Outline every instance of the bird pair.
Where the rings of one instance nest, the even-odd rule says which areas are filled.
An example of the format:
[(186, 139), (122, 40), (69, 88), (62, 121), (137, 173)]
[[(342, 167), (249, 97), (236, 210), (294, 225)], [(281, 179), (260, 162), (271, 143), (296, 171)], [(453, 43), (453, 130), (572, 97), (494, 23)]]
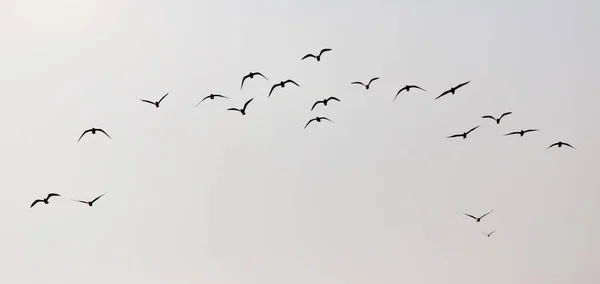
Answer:
[[(30, 208), (31, 208), (35, 205), (40, 202), (42, 202), (45, 204), (49, 204), (49, 199), (54, 196), (61, 196), (60, 194), (54, 193), (49, 193), (46, 198), (41, 199), (37, 199), (31, 204)], [(100, 198), (106, 194), (106, 193), (103, 194), (90, 201), (75, 200), (73, 199), (71, 200), (78, 202), (86, 204), (91, 207), (93, 204), (95, 202)]]

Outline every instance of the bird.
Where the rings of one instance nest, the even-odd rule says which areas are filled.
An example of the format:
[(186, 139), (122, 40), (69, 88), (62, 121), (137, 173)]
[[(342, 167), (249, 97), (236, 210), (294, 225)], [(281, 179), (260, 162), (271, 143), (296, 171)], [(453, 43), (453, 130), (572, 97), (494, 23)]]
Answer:
[(376, 78), (372, 78), (369, 82), (369, 83), (365, 85), (364, 83), (356, 81), (357, 82), (353, 82), (350, 84), (358, 84), (362, 85), (368, 90), (370, 86), (370, 84), (374, 81), (379, 79), (379, 77), (374, 77)]
[(559, 148), (563, 146), (564, 145), (572, 148), (574, 149), (576, 148), (567, 143), (560, 141), (558, 142), (557, 142), (551, 145), (546, 149), (548, 149), (554, 146), (558, 146)]
[(485, 236), (490, 237), (495, 231), (496, 230), (493, 231), (489, 233), (483, 233), (482, 231), (482, 234), (487, 235)]
[(93, 133), (91, 134), (96, 134), (96, 132), (101, 132), (105, 134), (110, 140), (111, 138), (103, 129), (95, 128), (91, 128), (87, 130), (86, 130), (83, 132), (78, 140), (78, 143), (84, 135), (89, 132)]
[(153, 102), (148, 100), (140, 99), (143, 103), (144, 102), (149, 103), (155, 105), (156, 108), (158, 108), (161, 102), (169, 93), (166, 93), (159, 101)]
[(97, 197), (91, 201), (87, 201), (77, 200), (71, 199), (74, 201), (86, 204), (90, 206), (90, 208), (93, 204), (93, 203), (106, 194), (106, 193), (103, 194)]
[(307, 126), (313, 121), (321, 122), (321, 120), (327, 120), (333, 123), (333, 121), (325, 117), (316, 117), (314, 118), (309, 120), (305, 126), (304, 128), (306, 129)]
[(36, 204), (39, 202), (44, 202), (42, 203), (48, 204), (49, 202), (50, 197), (55, 196), (60, 196), (59, 194), (55, 193), (49, 193), (46, 198), (42, 199), (38, 199), (33, 202), (30, 207), (31, 208)]
[(522, 137), (525, 133), (539, 131), (539, 129), (527, 129), (529, 130), (525, 130), (517, 131), (505, 134), (504, 136), (506, 136), (518, 134)]
[(449, 93), (450, 93), (454, 95), (456, 90), (457, 90), (463, 86), (471, 82), (469, 81), (462, 83), (456, 86), (451, 88), (443, 93), (434, 99), (436, 100)]
[(472, 218), (475, 219), (476, 222), (480, 222), (482, 218), (486, 216), (492, 212), (493, 210), (493, 209), (491, 210), (485, 214), (480, 217), (476, 217), (469, 214), (467, 214), (463, 212), (463, 214)]
[(242, 80), (240, 90), (242, 89), (243, 85), (245, 80), (249, 78), (250, 79), (252, 79), (255, 75), (259, 75), (266, 79), (267, 80), (268, 80), (264, 75), (259, 72), (250, 72), (249, 74), (244, 76)]
[(426, 90), (418, 86), (414, 85), (407, 85), (405, 86), (398, 91), (394, 99), (394, 101), (395, 101), (399, 94), (404, 90), (407, 90), (405, 91), (409, 92), (411, 88), (415, 88), (419, 89), (423, 91), (427, 91)]
[(244, 105), (242, 109), (233, 108), (229, 108), (228, 110), (232, 110), (241, 112), (242, 115), (245, 115), (246, 113), (246, 109), (248, 105), (253, 99), (252, 97), (251, 99), (247, 101)]
[(338, 98), (334, 97), (329, 97), (329, 98), (322, 100), (318, 101), (317, 100), (314, 104), (311, 109), (311, 111), (314, 109), (317, 104), (321, 103), (325, 106), (327, 106), (328, 101), (333, 100), (340, 102), (340, 100)]
[(498, 118), (497, 119), (490, 115), (486, 115), (481, 118), (490, 118), (496, 121), (497, 124), (499, 124), (501, 119), (505, 116), (508, 115), (512, 114), (512, 112), (506, 112), (504, 113)]
[(297, 83), (290, 79), (289, 79), (285, 81), (281, 81), (280, 83), (273, 85), (269, 93), (269, 97), (275, 88), (279, 86), (279, 87), (284, 88), (286, 83), (292, 83), (299, 87), (299, 85)]
[(461, 138), (466, 139), (468, 134), (473, 131), (479, 127), (481, 126), (477, 126), (473, 128), (466, 132), (461, 134), (457, 134), (450, 136), (446, 137), (448, 138), (463, 137)]
[(213, 99), (217, 97), (226, 98), (224, 99), (228, 99), (230, 98), (219, 94), (209, 94), (211, 95), (207, 96), (200, 101), (196, 106), (196, 107), (202, 102), (207, 99)]
[(333, 49), (325, 48), (320, 51), (319, 55), (316, 56), (312, 54), (308, 54), (304, 56), (301, 60), (303, 60), (307, 58), (312, 57), (316, 59), (318, 61), (320, 61), (321, 55), (325, 52), (330, 51)]

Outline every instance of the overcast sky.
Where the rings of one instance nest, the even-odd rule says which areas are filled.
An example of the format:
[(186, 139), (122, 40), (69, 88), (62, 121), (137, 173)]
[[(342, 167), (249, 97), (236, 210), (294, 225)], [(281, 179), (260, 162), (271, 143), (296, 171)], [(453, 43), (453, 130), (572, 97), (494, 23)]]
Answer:
[[(466, 1), (380, 1), (258, 0), (248, 1), (4, 0), (0, 5), (0, 118), (2, 122), (0, 198), (0, 283), (145, 283), (277, 284), (520, 283), (595, 283), (600, 277), (600, 224), (597, 211), (600, 194), (599, 127), (600, 1)], [(80, 133), (91, 127), (104, 128), (113, 138), (88, 134), (77, 144)], [(405, 84), (417, 84), (428, 91), (403, 92), (394, 103), (394, 94)], [(271, 85), (292, 78), (300, 87), (289, 85), (267, 97)], [(51, 192), (63, 195), (29, 209), (32, 201)], [(341, 100), (309, 111), (315, 101), (334, 95)], [(260, 71), (267, 77), (248, 80), (240, 91), (241, 78), (251, 71)], [(471, 80), (470, 84), (438, 100), (433, 99), (452, 86)], [(335, 122), (314, 123), (304, 130), (305, 122), (319, 114)], [(445, 138), (480, 125), (466, 140)], [(331, 47), (320, 62), (301, 57)], [(368, 91), (349, 82), (367, 80), (379, 76)], [(241, 106), (252, 97), (246, 116), (225, 109)], [(499, 125), (481, 116), (496, 115), (512, 111)], [(541, 129), (521, 137), (502, 134), (529, 128)], [(209, 93), (223, 94), (231, 99), (208, 100), (195, 107)], [(91, 208), (70, 199), (90, 200), (107, 191)], [(138, 99), (156, 100), (170, 92), (158, 109)], [(480, 215), (495, 209), (478, 224), (461, 213)], [(545, 148), (557, 141), (567, 142), (577, 148)], [(481, 233), (497, 230), (489, 239)]]

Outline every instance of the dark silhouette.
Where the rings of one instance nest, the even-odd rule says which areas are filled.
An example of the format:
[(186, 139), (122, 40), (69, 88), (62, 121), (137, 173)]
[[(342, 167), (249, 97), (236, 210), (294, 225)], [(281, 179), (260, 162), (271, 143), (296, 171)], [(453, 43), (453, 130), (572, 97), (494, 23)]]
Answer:
[(307, 58), (312, 57), (314, 58), (318, 61), (320, 61), (321, 56), (324, 52), (331, 51), (331, 49), (327, 48), (324, 49), (323, 48), (317, 56), (316, 56), (312, 54), (308, 54), (304, 56), (301, 60), (303, 60)]
[(159, 101), (153, 102), (148, 100), (140, 99), (143, 103), (144, 102), (155, 105), (156, 108), (158, 108), (161, 102), (169, 93), (166, 93)]
[(365, 85), (364, 83), (356, 81), (357, 82), (353, 82), (350, 84), (357, 84), (362, 85), (368, 90), (370, 88), (370, 84), (374, 81), (379, 79), (379, 77), (374, 77), (376, 78), (372, 78), (369, 82), (369, 83)]
[(84, 201), (71, 199), (74, 201), (86, 204), (90, 206), (90, 208), (93, 204), (93, 203), (106, 194), (106, 193), (103, 194), (97, 197), (91, 201)]
[(448, 138), (463, 137), (461, 138), (466, 139), (468, 134), (473, 131), (479, 127), (481, 126), (477, 126), (473, 128), (468, 131), (461, 134), (457, 134), (447, 137)]
[(496, 230), (493, 231), (489, 233), (483, 233), (482, 231), (482, 234), (487, 235), (485, 236), (490, 237), (495, 231)]
[(101, 132), (105, 134), (110, 140), (111, 138), (104, 130), (97, 128), (92, 128), (83, 132), (78, 140), (78, 143), (84, 135), (89, 132), (91, 132), (91, 134), (96, 134), (96, 132)]
[(321, 103), (325, 106), (327, 106), (328, 101), (333, 100), (340, 102), (340, 100), (338, 98), (334, 97), (329, 97), (329, 98), (315, 102), (312, 107), (311, 110), (312, 111), (315, 107), (317, 104)]
[(456, 86), (451, 88), (448, 90), (444, 92), (436, 98), (434, 99), (436, 100), (449, 93), (450, 93), (454, 95), (456, 90), (457, 90), (463, 86), (471, 82), (469, 81), (462, 83)]
[(280, 83), (273, 85), (269, 93), (269, 97), (275, 88), (279, 86), (279, 87), (284, 88), (286, 83), (292, 83), (297, 86), (299, 87), (299, 85), (295, 82), (292, 80), (289, 79), (285, 81), (281, 81)]
[(499, 124), (501, 120), (504, 116), (512, 114), (512, 112), (506, 112), (504, 113), (498, 118), (497, 119), (490, 115), (483, 116), (482, 118), (490, 118), (496, 121), (497, 124)]
[(505, 134), (504, 136), (506, 136), (518, 134), (519, 134), (522, 138), (525, 133), (539, 131), (539, 129), (527, 129), (529, 130), (525, 130), (517, 131)]
[(247, 78), (251, 79), (256, 75), (257, 75), (261, 76), (267, 80), (268, 80), (264, 75), (259, 72), (250, 72), (249, 74), (244, 76), (242, 80), (240, 90), (242, 89), (244, 82)]
[(566, 146), (570, 147), (574, 149), (576, 148), (567, 143), (559, 141), (560, 142), (557, 142), (551, 145), (546, 149), (548, 149), (554, 146), (558, 146), (559, 148), (563, 146), (563, 145)]
[(333, 121), (325, 117), (316, 117), (308, 121), (304, 128), (306, 129), (306, 128), (312, 121), (321, 122), (323, 120), (327, 120), (333, 123)]
[(246, 109), (248, 105), (253, 99), (252, 97), (251, 99), (247, 101), (244, 105), (242, 109), (233, 108), (229, 108), (228, 110), (239, 111), (242, 115), (246, 115)]
[(229, 99), (228, 97), (218, 94), (209, 94), (211, 95), (207, 96), (200, 101), (196, 106), (196, 107), (202, 102), (207, 99), (211, 99), (211, 100), (217, 97), (226, 98), (224, 99)]
[(38, 199), (33, 202), (30, 207), (31, 208), (36, 204), (39, 202), (44, 202), (42, 203), (48, 204), (49, 202), (50, 197), (55, 196), (60, 196), (59, 194), (55, 193), (49, 193), (46, 198), (42, 199)]
[(414, 85), (407, 85), (405, 86), (398, 91), (394, 99), (394, 101), (395, 101), (399, 94), (404, 90), (407, 90), (405, 91), (409, 92), (411, 88), (415, 88), (419, 89), (423, 91), (427, 91), (426, 90), (418, 86)]
[(480, 217), (476, 217), (469, 214), (467, 214), (463, 212), (463, 214), (472, 218), (475, 219), (476, 222), (480, 222), (482, 218), (486, 216), (492, 212), (493, 210), (493, 209), (489, 211), (489, 212), (485, 214)]

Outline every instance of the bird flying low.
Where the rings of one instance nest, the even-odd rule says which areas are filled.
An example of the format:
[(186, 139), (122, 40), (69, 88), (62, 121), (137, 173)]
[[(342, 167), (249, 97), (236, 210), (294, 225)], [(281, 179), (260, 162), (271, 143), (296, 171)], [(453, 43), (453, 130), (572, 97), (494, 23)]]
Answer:
[(350, 83), (353, 84), (358, 84), (364, 86), (367, 90), (369, 89), (372, 82), (374, 82), (374, 81), (379, 79), (379, 77), (374, 77), (376, 78), (372, 78), (369, 82), (369, 83), (365, 85), (364, 83), (357, 81)]
[(249, 74), (244, 76), (242, 80), (240, 90), (241, 90), (244, 84), (244, 81), (247, 79), (251, 79), (256, 75), (258, 75), (262, 77), (267, 80), (268, 80), (264, 75), (259, 72), (250, 72)]
[(102, 129), (96, 128), (91, 128), (87, 130), (86, 130), (83, 132), (78, 140), (78, 143), (84, 135), (89, 132), (91, 132), (91, 134), (96, 134), (96, 132), (100, 132), (104, 134), (110, 139), (112, 138)]
[(141, 99), (139, 99), (143, 102), (147, 102), (146, 103), (152, 104), (157, 108), (158, 108), (163, 99), (170, 93), (166, 93), (160, 100), (155, 102), (147, 100)]
[(246, 109), (248, 105), (253, 99), (252, 97), (251, 99), (247, 101), (244, 105), (242, 109), (232, 108), (230, 108), (227, 110), (238, 111), (243, 115), (246, 115)]
[(202, 102), (207, 99), (211, 99), (211, 100), (217, 97), (228, 99), (229, 99), (228, 97), (218, 94), (211, 94), (207, 96), (200, 101), (196, 106), (196, 107)]
[(493, 209), (491, 210), (480, 217), (476, 217), (474, 216), (463, 212), (463, 214), (472, 218), (475, 219), (476, 222), (480, 222), (482, 218), (483, 218), (489, 214), (493, 211)]
[(268, 97), (270, 97), (270, 96), (275, 88), (278, 87), (284, 88), (287, 83), (291, 83), (299, 87), (299, 85), (297, 83), (290, 79), (289, 79), (285, 81), (281, 81), (280, 83), (273, 85), (269, 93)]
[(565, 146), (566, 146), (570, 147), (574, 149), (576, 148), (567, 143), (560, 141), (558, 142), (557, 142), (551, 145), (546, 149), (548, 149), (554, 146), (556, 146), (560, 148), (561, 147), (564, 145)]
[(315, 107), (315, 106), (319, 104), (320, 103), (321, 103), (325, 106), (327, 106), (328, 101), (332, 100), (340, 102), (340, 100), (338, 98), (334, 97), (330, 97), (328, 98), (323, 100), (317, 101), (314, 103), (311, 109), (311, 112)]
[(316, 117), (314, 118), (309, 120), (305, 126), (304, 128), (306, 129), (309, 124), (313, 121), (320, 122), (323, 120), (325, 120), (329, 121), (333, 123), (333, 121), (325, 117)]
[(106, 194), (106, 193), (103, 194), (97, 197), (91, 201), (87, 201), (77, 200), (71, 199), (74, 201), (86, 204), (91, 207), (93, 204), (93, 203)]
[(454, 95), (456, 90), (457, 90), (471, 82), (469, 81), (462, 83), (456, 86), (451, 88), (443, 93), (434, 99), (436, 100), (449, 93)]
[(512, 114), (512, 112), (506, 112), (504, 113), (498, 118), (497, 119), (490, 115), (486, 115), (481, 118), (489, 118), (495, 120), (497, 124), (501, 124), (500, 123), (501, 120), (504, 116)]
[(47, 204), (49, 203), (49, 199), (54, 196), (60, 196), (59, 194), (55, 193), (49, 193), (46, 198), (42, 199), (38, 199), (33, 202), (30, 206), (31, 209), (35, 204), (37, 204), (39, 202), (44, 202), (42, 203)]
[(539, 131), (539, 129), (527, 129), (529, 130), (524, 130), (512, 132), (505, 134), (504, 136), (514, 135), (518, 135), (517, 134), (521, 136), (521, 137), (525, 136), (523, 135), (529, 132), (532, 132)]
[(481, 126), (477, 126), (473, 128), (468, 131), (461, 134), (457, 134), (446, 137), (448, 138), (463, 137), (461, 138), (466, 139), (468, 134), (470, 133), (479, 127)]
[(323, 48), (317, 56), (316, 56), (312, 54), (308, 54), (304, 56), (301, 60), (303, 60), (307, 58), (312, 57), (316, 59), (318, 63), (319, 60), (320, 62), (321, 55), (325, 52), (330, 51), (333, 49), (325, 48), (324, 49)]
[(419, 89), (423, 91), (427, 91), (422, 88), (418, 86), (414, 85), (406, 85), (398, 91), (394, 99), (394, 102), (398, 96), (402, 91), (406, 90), (406, 92), (409, 92), (411, 88), (414, 88)]

